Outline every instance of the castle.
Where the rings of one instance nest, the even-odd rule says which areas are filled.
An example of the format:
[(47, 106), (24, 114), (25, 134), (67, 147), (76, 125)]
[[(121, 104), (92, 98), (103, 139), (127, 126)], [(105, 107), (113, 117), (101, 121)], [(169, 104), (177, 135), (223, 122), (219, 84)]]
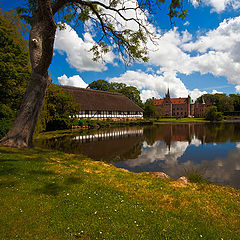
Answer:
[(152, 98), (153, 102), (153, 103), (156, 107), (156, 112), (158, 112), (160, 116), (173, 117), (198, 117), (200, 118), (205, 116), (205, 113), (206, 107), (210, 106), (210, 104), (206, 104), (203, 98), (202, 97), (200, 102), (196, 102), (194, 103), (189, 94), (187, 98), (170, 98), (170, 95), (169, 88), (167, 93), (163, 99), (158, 99)]

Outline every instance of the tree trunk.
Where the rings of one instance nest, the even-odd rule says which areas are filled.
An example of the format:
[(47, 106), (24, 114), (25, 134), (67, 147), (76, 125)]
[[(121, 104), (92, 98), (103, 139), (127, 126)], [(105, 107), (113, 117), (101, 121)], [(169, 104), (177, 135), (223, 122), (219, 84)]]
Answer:
[(50, 77), (48, 75), (44, 76), (40, 75), (41, 74), (32, 73), (30, 78), (24, 98), (19, 112), (17, 117), (12, 127), (5, 137), (0, 140), (0, 144), (13, 147), (32, 147), (32, 138), (38, 118), (40, 114), (42, 107), (45, 94), (48, 87), (51, 81)]
[(12, 127), (6, 135), (0, 140), (0, 144), (13, 147), (32, 147), (32, 139), (36, 124), (41, 111), (46, 91), (51, 81), (51, 79), (48, 74), (48, 69), (51, 63), (53, 54), (53, 48), (56, 30), (56, 24), (53, 18), (52, 6), (51, 5), (51, 0), (39, 0), (39, 7), (34, 16), (29, 38), (29, 49), (32, 71), (28, 85), (17, 117)]

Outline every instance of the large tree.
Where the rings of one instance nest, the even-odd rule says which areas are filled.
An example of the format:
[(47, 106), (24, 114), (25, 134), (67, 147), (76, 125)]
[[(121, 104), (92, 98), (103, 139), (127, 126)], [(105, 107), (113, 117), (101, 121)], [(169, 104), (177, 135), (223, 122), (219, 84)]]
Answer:
[[(164, 3), (166, 0), (150, 0), (136, 1), (135, 6), (131, 0), (88, 1), (90, 0), (28, 0), (25, 8), (19, 9), (25, 19), (31, 24), (31, 28), (29, 38), (29, 49), (32, 72), (28, 84), (26, 92), (17, 117), (12, 127), (5, 137), (0, 140), (1, 144), (18, 147), (28, 147), (32, 146), (32, 140), (34, 129), (42, 107), (45, 94), (47, 89), (51, 82), (51, 78), (47, 72), (52, 60), (55, 35), (57, 27), (56, 19), (62, 23), (59, 27), (63, 27), (63, 23), (70, 22), (76, 27), (85, 22), (90, 21), (97, 32), (96, 37), (99, 37), (98, 44), (91, 49), (94, 51), (94, 60), (97, 60), (101, 55), (109, 50), (108, 45), (113, 46), (120, 54), (123, 59), (133, 60), (137, 59), (148, 60), (145, 45), (148, 35), (151, 39), (150, 27), (145, 23), (152, 21), (154, 13), (154, 8), (156, 9), (159, 3)], [(182, 0), (169, 0), (169, 13), (170, 19), (177, 17), (182, 18), (186, 16), (186, 11), (182, 11)], [(133, 28), (123, 23), (129, 21), (134, 22), (136, 27)], [(125, 13), (135, 11), (136, 13), (134, 17)]]
[(28, 79), (30, 75), (30, 63), (28, 53), (27, 41), (23, 37), (22, 33), (26, 31), (26, 27), (19, 18), (15, 11), (5, 12), (0, 9), (0, 97), (0, 136), (4, 136), (9, 129), (16, 116), (17, 111), (19, 110), (20, 106), (24, 93), (26, 89)]

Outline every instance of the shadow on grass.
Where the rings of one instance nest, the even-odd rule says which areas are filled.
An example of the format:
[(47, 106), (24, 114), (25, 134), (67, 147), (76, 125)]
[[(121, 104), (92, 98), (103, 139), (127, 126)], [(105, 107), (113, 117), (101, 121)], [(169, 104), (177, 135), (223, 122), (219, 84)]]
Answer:
[(67, 178), (66, 178), (64, 182), (66, 185), (77, 184), (83, 184), (84, 180), (82, 178), (78, 177), (69, 177)]
[(60, 185), (56, 183), (46, 183), (43, 187), (35, 190), (36, 193), (40, 194), (44, 194), (48, 195), (57, 196), (58, 194), (66, 189), (65, 187)]
[(3, 180), (5, 181), (0, 181), (0, 189), (3, 188), (12, 187), (16, 185), (16, 181), (9, 181)]
[(13, 167), (13, 165), (9, 163), (1, 162), (0, 167), (0, 176), (8, 175), (12, 175), (17, 173), (18, 172), (17, 168)]
[(32, 170), (27, 173), (35, 175), (40, 175), (47, 176), (56, 175), (56, 173), (52, 171), (46, 170)]

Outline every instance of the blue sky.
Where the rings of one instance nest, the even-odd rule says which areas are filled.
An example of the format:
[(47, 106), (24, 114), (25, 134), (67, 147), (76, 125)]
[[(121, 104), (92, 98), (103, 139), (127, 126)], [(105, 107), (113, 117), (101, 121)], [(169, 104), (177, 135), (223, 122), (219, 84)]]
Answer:
[[(112, 82), (112, 81), (121, 82), (135, 86), (141, 91), (141, 97), (144, 100), (150, 97), (163, 97), (167, 89), (170, 88), (170, 94), (174, 97), (186, 97), (189, 93), (194, 99), (204, 93), (208, 93), (223, 92), (228, 93), (240, 93), (240, 0), (202, 0), (199, 4), (194, 0), (185, 1), (184, 7), (190, 13), (185, 21), (176, 20), (174, 27), (171, 26), (167, 14), (167, 6), (162, 5), (162, 10), (157, 13), (155, 20), (155, 24), (151, 26), (158, 37), (156, 49), (150, 42), (148, 45), (151, 50), (155, 50), (149, 52), (149, 63), (135, 63), (130, 66), (125, 66), (122, 62), (118, 60), (118, 56), (113, 52), (108, 53), (104, 58), (106, 62), (102, 63), (91, 62), (92, 55), (89, 50), (94, 42), (94, 31), (84, 31), (84, 29), (72, 29), (70, 25), (63, 31), (57, 31), (53, 61), (50, 67), (51, 76), (54, 82), (74, 86), (85, 87), (94, 80), (103, 79)], [(0, 5), (4, 10), (13, 9), (25, 2), (24, 0), (15, 0), (7, 1), (3, 0)]]

